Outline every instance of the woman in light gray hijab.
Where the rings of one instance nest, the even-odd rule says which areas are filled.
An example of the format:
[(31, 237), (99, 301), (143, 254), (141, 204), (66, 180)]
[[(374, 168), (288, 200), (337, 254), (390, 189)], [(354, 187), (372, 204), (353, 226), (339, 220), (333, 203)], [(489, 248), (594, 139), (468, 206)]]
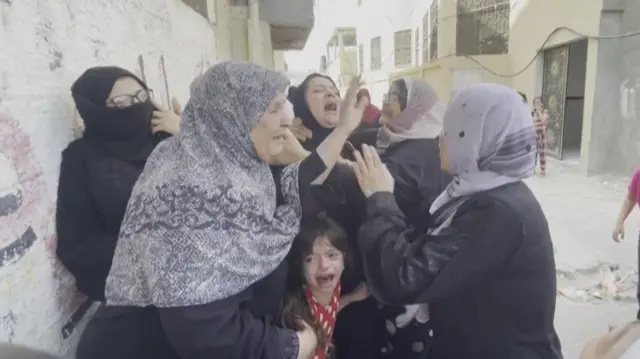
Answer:
[(433, 357), (440, 359), (515, 358), (562, 359), (560, 343), (554, 327), (556, 292), (556, 278), (553, 248), (547, 220), (535, 196), (523, 181), (533, 174), (536, 145), (536, 138), (528, 107), (515, 90), (496, 84), (478, 84), (463, 90), (450, 102), (444, 115), (443, 132), (440, 143), (442, 168), (454, 176), (449, 185), (432, 204), (430, 226), (424, 231), (409, 230), (392, 192), (394, 187), (393, 178), (373, 148), (365, 146), (362, 155), (356, 154), (358, 182), (367, 199), (367, 217), (361, 228), (358, 239), (363, 259), (368, 287), (374, 296), (384, 303), (400, 305), (421, 304), (420, 319), (428, 320), (433, 330)]
[(358, 83), (353, 83), (342, 105), (339, 126), (317, 149), (302, 161), (293, 163), (278, 171), (272, 171), (269, 165), (283, 162), (279, 159), (293, 141), (288, 129), (292, 119), (285, 93), (288, 81), (283, 75), (257, 65), (227, 62), (214, 66), (203, 75), (183, 113), (180, 134), (165, 141), (150, 156), (143, 172), (135, 186), (127, 209), (106, 288), (107, 306), (99, 311), (82, 338), (77, 357), (81, 359), (244, 358), (284, 359), (307, 358), (318, 344), (311, 328), (299, 333), (274, 326), (270, 321), (280, 303), (287, 271), (285, 258), (298, 231), (302, 210), (300, 195), (311, 185), (323, 183), (339, 157), (339, 152), (350, 133), (359, 125), (365, 103), (355, 104)]

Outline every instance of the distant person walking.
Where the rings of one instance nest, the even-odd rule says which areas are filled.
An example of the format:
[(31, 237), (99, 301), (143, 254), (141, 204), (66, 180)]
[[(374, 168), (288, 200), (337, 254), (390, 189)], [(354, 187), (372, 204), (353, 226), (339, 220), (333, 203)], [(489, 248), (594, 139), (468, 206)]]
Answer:
[(534, 126), (537, 137), (537, 149), (536, 166), (540, 165), (540, 176), (546, 176), (546, 151), (547, 137), (546, 135), (549, 118), (548, 110), (544, 108), (544, 107), (541, 97), (535, 97), (533, 101), (534, 108), (533, 115)]

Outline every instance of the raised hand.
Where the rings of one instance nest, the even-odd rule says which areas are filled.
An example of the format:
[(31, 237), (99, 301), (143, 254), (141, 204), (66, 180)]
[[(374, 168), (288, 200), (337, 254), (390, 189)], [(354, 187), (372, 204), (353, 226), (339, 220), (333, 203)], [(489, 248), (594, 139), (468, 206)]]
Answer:
[(384, 163), (383, 164), (374, 147), (363, 144), (361, 153), (355, 150), (354, 155), (356, 160), (355, 173), (359, 184), (363, 193), (367, 198), (377, 192), (393, 192), (394, 188), (394, 179)]
[(340, 110), (338, 127), (343, 129), (350, 133), (354, 131), (361, 123), (364, 111), (366, 107), (369, 103), (369, 99), (363, 95), (360, 99), (357, 98), (357, 94), (363, 84), (360, 75), (353, 77), (342, 101)]

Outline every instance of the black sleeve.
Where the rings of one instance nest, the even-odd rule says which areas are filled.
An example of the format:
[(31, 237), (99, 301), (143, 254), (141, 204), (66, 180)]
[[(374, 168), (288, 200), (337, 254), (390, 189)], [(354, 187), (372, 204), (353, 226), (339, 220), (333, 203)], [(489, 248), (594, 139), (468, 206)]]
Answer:
[(322, 158), (318, 155), (316, 151), (314, 151), (302, 161), (301, 161), (299, 169), (299, 187), (300, 193), (306, 193), (312, 182), (322, 174), (327, 168)]
[(300, 163), (299, 176), (299, 186), (305, 215), (314, 215), (333, 206), (339, 205), (342, 206), (346, 205), (353, 206), (360, 208), (364, 206), (364, 198), (352, 169), (345, 165), (341, 164), (336, 164), (325, 181), (319, 185), (311, 185), (311, 182), (326, 170), (325, 164), (315, 151)]
[(446, 298), (460, 291), (483, 282), (483, 278), (505, 261), (516, 246), (517, 233), (522, 230), (520, 222), (512, 210), (496, 200), (481, 199), (477, 200), (471, 198), (459, 208), (449, 228), (438, 235), (415, 234), (407, 229), (404, 218), (391, 193), (376, 193), (367, 200), (367, 217), (361, 228), (358, 239), (363, 258), (367, 282), (372, 293), (380, 300), (389, 304), (403, 304), (426, 303)]
[(73, 148), (69, 148), (62, 153), (58, 187), (56, 215), (57, 247), (56, 253), (62, 263), (75, 278), (78, 289), (92, 300), (104, 301), (104, 294), (105, 284), (111, 265), (117, 240), (117, 234), (106, 233), (101, 226), (100, 215), (95, 208), (89, 193), (87, 182), (87, 176), (83, 160)]
[(299, 346), (298, 336), (293, 330), (280, 328), (271, 324), (265, 319), (257, 319), (247, 310), (242, 308), (242, 302), (251, 299), (252, 289), (248, 289), (237, 295), (218, 301), (204, 305), (176, 308), (160, 308), (159, 312), (163, 327), (169, 341), (182, 359), (209, 359), (213, 358), (240, 359), (252, 358), (257, 359), (294, 359), (298, 356)]
[(329, 208), (335, 206), (348, 206), (352, 208), (360, 208), (364, 206), (366, 200), (360, 188), (352, 168), (342, 164), (337, 164), (331, 172), (327, 179), (322, 185), (312, 186), (310, 190), (311, 195), (321, 208)]

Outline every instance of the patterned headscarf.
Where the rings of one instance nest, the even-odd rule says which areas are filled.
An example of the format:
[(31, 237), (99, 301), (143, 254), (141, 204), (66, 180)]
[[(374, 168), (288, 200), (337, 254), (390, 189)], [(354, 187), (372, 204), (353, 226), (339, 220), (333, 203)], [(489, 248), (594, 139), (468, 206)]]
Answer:
[(299, 227), (301, 208), (298, 190), (298, 163), (287, 167), (282, 171), (281, 182), (285, 204), (276, 207), (276, 186), (268, 164), (259, 158), (250, 137), (250, 133), (272, 100), (286, 89), (288, 80), (282, 75), (257, 65), (224, 61), (205, 72), (184, 111), (179, 134), (161, 143), (151, 155), (143, 172), (134, 188), (123, 223), (106, 289), (108, 305), (169, 307), (199, 305), (222, 299), (238, 293), (275, 270), (285, 258)]
[(406, 107), (401, 113), (379, 129), (376, 144), (378, 150), (383, 151), (390, 146), (396, 143), (411, 139), (437, 138), (441, 134), (445, 104), (441, 102), (432, 86), (420, 79), (412, 78), (402, 78), (407, 88), (407, 102)]
[(441, 152), (448, 165), (446, 170), (455, 176), (447, 188), (433, 203), (431, 209), (432, 213), (453, 199), (492, 189), (530, 177), (534, 170), (536, 143), (536, 136), (531, 119), (529, 108), (517, 92), (506, 86), (495, 84), (477, 84), (463, 90), (452, 99), (445, 113)]

